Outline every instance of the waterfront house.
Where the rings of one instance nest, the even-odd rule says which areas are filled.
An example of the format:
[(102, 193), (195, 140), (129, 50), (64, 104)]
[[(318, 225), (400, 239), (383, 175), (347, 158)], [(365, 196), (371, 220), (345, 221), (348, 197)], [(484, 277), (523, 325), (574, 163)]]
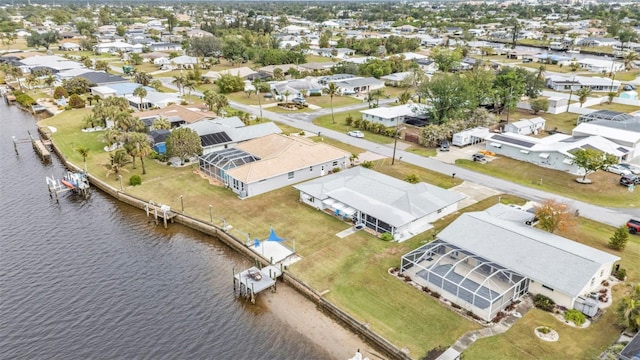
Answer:
[(246, 126), (243, 121), (236, 116), (224, 118), (207, 119), (183, 126), (193, 130), (200, 135), (203, 152), (203, 156), (216, 151), (232, 147), (241, 142), (261, 137), (272, 134), (277, 134), (281, 133), (281, 129), (272, 122), (267, 122)]
[(260, 194), (299, 182), (326, 175), (335, 168), (345, 169), (348, 164), (350, 153), (321, 142), (317, 143), (303, 137), (272, 134), (241, 143), (234, 148), (223, 149), (200, 157), (199, 162), (201, 171), (205, 174), (219, 180), (237, 194), (242, 199)]
[(457, 211), (459, 202), (466, 197), (462, 194), (422, 182), (413, 184), (358, 166), (294, 186), (300, 193), (300, 201), (306, 204), (368, 228), (379, 234), (390, 233), (397, 241), (404, 241), (431, 228), (430, 224), (447, 215)]
[(492, 320), (498, 313), (527, 293), (546, 295), (558, 305), (570, 309), (577, 308), (590, 314), (597, 312), (598, 301), (589, 302), (588, 296), (600, 286), (602, 281), (607, 280), (611, 274), (614, 263), (620, 261), (619, 257), (584, 245), (529, 225), (533, 214), (523, 210), (498, 203), (485, 211), (464, 213), (437, 235), (436, 239), (401, 257), (401, 271), (415, 282), (437, 292), (446, 299), (488, 321)]

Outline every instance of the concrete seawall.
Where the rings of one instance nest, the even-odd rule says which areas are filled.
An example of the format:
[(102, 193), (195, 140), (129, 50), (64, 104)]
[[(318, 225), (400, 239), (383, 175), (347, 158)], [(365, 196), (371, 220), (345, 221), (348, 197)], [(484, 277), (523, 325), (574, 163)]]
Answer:
[[(307, 298), (315, 303), (321, 311), (338, 321), (344, 326), (352, 331), (379, 350), (391, 359), (406, 360), (411, 359), (409, 355), (381, 336), (370, 330), (368, 326), (358, 321), (325, 299), (316, 291), (302, 281), (285, 271), (282, 277), (283, 281)], [(258, 261), (264, 266), (269, 265), (269, 260), (255, 253), (240, 240), (222, 230), (223, 229), (187, 215), (178, 213), (173, 219), (173, 221), (216, 238), (248, 258)], [(129, 205), (144, 210), (149, 201), (124, 193), (101, 180), (94, 177), (89, 174), (88, 178), (92, 185), (120, 201)], [(81, 168), (67, 161), (52, 139), (51, 143), (53, 150), (68, 169), (81, 172)]]

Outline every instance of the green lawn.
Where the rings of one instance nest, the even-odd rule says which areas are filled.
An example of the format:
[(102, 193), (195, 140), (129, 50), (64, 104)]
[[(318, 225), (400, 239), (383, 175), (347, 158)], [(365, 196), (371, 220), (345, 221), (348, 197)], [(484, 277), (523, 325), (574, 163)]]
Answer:
[(319, 62), (333, 62), (333, 61), (331, 58), (317, 55), (306, 55), (306, 59), (308, 63)]
[(618, 184), (619, 176), (608, 172), (600, 171), (587, 177), (594, 182), (585, 186), (574, 181), (578, 176), (559, 171), (537, 166), (523, 161), (519, 161), (505, 157), (500, 157), (486, 164), (481, 164), (468, 160), (460, 159), (456, 161), (456, 165), (527, 186), (597, 205), (611, 207), (640, 207), (640, 197), (628, 191), (627, 188)]
[(539, 69), (541, 65), (545, 65), (545, 71), (550, 71), (560, 73), (568, 73), (573, 72), (571, 68), (568, 66), (562, 66), (551, 64), (545, 64), (534, 62), (530, 62), (532, 63), (524, 63), (518, 64), (518, 66), (536, 69), (537, 70)]
[[(345, 133), (351, 130), (354, 130), (354, 127), (348, 127), (345, 122), (345, 120), (350, 114), (354, 119), (361, 117), (360, 113), (357, 111), (334, 113), (335, 119), (335, 123), (333, 123), (332, 116), (331, 114), (323, 115), (318, 117), (313, 120), (314, 124), (333, 130)], [(393, 138), (363, 130), (361, 131), (365, 134), (365, 138), (370, 141), (382, 144), (388, 144), (393, 142)]]
[[(578, 329), (568, 326), (554, 318), (549, 313), (536, 309), (528, 313), (507, 332), (497, 336), (481, 339), (471, 345), (464, 354), (466, 359), (558, 359), (559, 354), (571, 354), (572, 359), (594, 359), (620, 336), (621, 329), (615, 325), (615, 309), (621, 298), (628, 289), (623, 285), (617, 285), (614, 289), (614, 303), (596, 323), (586, 329)], [(608, 238), (614, 233), (614, 228), (588, 219), (580, 218), (578, 226), (559, 234), (563, 236), (593, 247), (618, 255), (622, 258), (620, 265), (628, 270), (628, 276), (627, 283), (637, 283), (640, 279), (640, 236), (631, 236), (624, 251), (614, 251), (607, 246)], [(548, 326), (559, 332), (559, 342), (551, 343), (539, 340), (534, 334), (533, 329), (539, 326)]]
[[(556, 129), (559, 131), (570, 134), (577, 123), (578, 114), (564, 112), (559, 114), (553, 114), (541, 113), (535, 116), (531, 111), (523, 110), (511, 111), (510, 118), (511, 123), (522, 119), (530, 119), (539, 116), (543, 117), (546, 121), (546, 130), (551, 130)], [(506, 114), (502, 114), (501, 117), (506, 120)]]
[[(434, 228), (402, 243), (384, 242), (364, 232), (357, 232), (342, 240), (334, 235), (350, 226), (337, 218), (311, 208), (299, 202), (299, 194), (292, 186), (240, 201), (231, 190), (210, 184), (207, 179), (196, 174), (197, 164), (181, 168), (174, 168), (146, 158), (147, 175), (142, 175), (138, 159), (136, 170), (130, 164), (122, 175), (125, 181), (132, 175), (141, 175), (143, 182), (141, 186), (125, 186), (126, 193), (179, 209), (183, 198), (185, 214), (209, 222), (209, 204), (217, 220), (222, 217), (235, 228), (230, 233), (244, 240), (248, 231), (252, 237), (266, 237), (272, 225), (290, 243), (295, 239), (296, 251), (303, 259), (290, 267), (290, 272), (320, 292), (324, 292), (327, 299), (399, 347), (408, 349), (412, 358), (419, 358), (436, 346), (448, 346), (464, 333), (480, 327), (445, 308), (432, 298), (387, 273), (390, 267), (398, 266), (402, 255), (433, 239), (434, 235), (454, 220), (458, 214), (453, 214), (435, 223)], [(534, 310), (505, 335), (479, 341), (468, 353), (482, 358), (483, 354), (533, 354), (532, 358), (557, 350), (556, 354), (566, 354), (565, 348), (578, 354), (590, 355), (609, 344), (611, 335), (609, 313), (592, 330), (602, 334), (599, 338), (562, 331), (561, 339), (571, 340), (561, 349), (541, 347), (535, 338), (523, 336), (532, 324), (541, 321)], [(81, 145), (91, 148), (86, 166), (91, 174), (117, 187), (119, 183), (114, 176), (105, 178), (108, 154), (101, 149), (105, 145), (98, 141), (100, 133), (82, 133), (83, 119), (89, 109), (67, 111), (57, 116), (44, 120), (39, 124), (54, 126), (59, 130), (51, 136), (69, 161), (81, 166), (82, 158), (74, 149)], [(401, 162), (391, 166), (389, 160), (375, 161), (376, 170), (401, 179), (412, 173), (424, 181), (447, 188), (457, 185), (460, 180)], [(612, 232), (610, 227), (583, 219), (573, 232), (564, 236), (578, 238), (587, 243), (602, 248)], [(640, 266), (640, 241), (633, 238), (622, 255), (624, 265), (629, 271), (629, 277), (633, 282), (638, 279), (637, 270)], [(495, 196), (466, 208), (460, 212), (482, 210), (496, 203)], [(503, 163), (510, 173), (523, 173), (531, 170)], [(522, 199), (504, 195), (501, 200), (506, 203), (523, 203)], [(285, 132), (299, 132), (294, 128), (283, 126)], [(361, 149), (350, 147), (349, 152), (359, 153)], [(312, 137), (317, 141), (322, 141), (322, 137)], [(602, 181), (595, 176), (596, 185)], [(335, 140), (323, 139), (330, 144)]]
[[(343, 96), (335, 95), (333, 98), (333, 103), (334, 111), (341, 107), (350, 105), (361, 104), (363, 101), (350, 96)], [(321, 96), (311, 96), (306, 98), (307, 103), (319, 106), (323, 108), (331, 108), (331, 97), (328, 95), (323, 95)]]
[(609, 110), (627, 113), (631, 113), (640, 110), (640, 107), (631, 105), (622, 104), (610, 103), (612, 104), (604, 103), (602, 104), (589, 107), (590, 109), (603, 110)]

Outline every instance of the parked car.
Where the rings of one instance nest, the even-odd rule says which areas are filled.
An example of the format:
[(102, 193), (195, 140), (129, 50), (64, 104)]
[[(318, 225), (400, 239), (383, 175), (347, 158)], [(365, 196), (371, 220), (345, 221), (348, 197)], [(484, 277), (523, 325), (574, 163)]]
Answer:
[(440, 151), (441, 151), (445, 152), (450, 150), (450, 145), (448, 140), (444, 140), (440, 142), (440, 146), (439, 147)]
[(618, 165), (629, 170), (632, 174), (636, 175), (640, 175), (640, 166), (635, 165), (626, 163), (620, 163)]
[(531, 63), (533, 60), (529, 58), (526, 58), (522, 60), (522, 63)]
[(605, 170), (612, 173), (620, 175), (627, 175), (632, 174), (632, 172), (626, 168), (618, 164), (613, 164), (615, 165), (611, 165), (607, 166)]
[(483, 154), (477, 153), (473, 155), (472, 158), (474, 162), (485, 163), (487, 163), (487, 159), (485, 155)]
[(629, 84), (625, 85), (623, 87), (624, 92), (625, 91), (629, 91), (634, 90), (637, 88), (633, 85)]
[(292, 103), (304, 105), (306, 103), (306, 99), (305, 98), (301, 96), (297, 96), (292, 99)]
[(364, 134), (361, 131), (357, 130), (352, 130), (347, 133), (347, 135), (354, 137), (360, 138), (364, 138)]
[(630, 234), (636, 234), (640, 233), (640, 220), (630, 219), (627, 223), (626, 225)]
[(619, 181), (620, 184), (628, 187), (633, 185), (637, 185), (640, 184), (640, 177), (636, 175), (630, 174), (628, 175), (622, 175)]

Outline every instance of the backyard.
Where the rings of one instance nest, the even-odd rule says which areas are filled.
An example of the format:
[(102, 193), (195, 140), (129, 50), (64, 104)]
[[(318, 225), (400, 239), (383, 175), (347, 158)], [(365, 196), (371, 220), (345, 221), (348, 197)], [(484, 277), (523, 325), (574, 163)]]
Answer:
[[(335, 234), (351, 226), (331, 215), (313, 209), (299, 202), (298, 191), (289, 187), (240, 201), (232, 191), (212, 184), (196, 172), (197, 165), (175, 168), (147, 158), (145, 162), (147, 174), (142, 176), (139, 160), (135, 170), (130, 164), (123, 175), (125, 182), (124, 191), (129, 194), (180, 210), (182, 198), (186, 214), (209, 222), (210, 209), (218, 225), (222, 217), (234, 227), (231, 233), (243, 240), (249, 232), (251, 237), (266, 238), (270, 225), (290, 244), (295, 240), (296, 251), (302, 258), (301, 262), (291, 265), (290, 271), (318, 291), (325, 293), (325, 297), (379, 334), (400, 347), (408, 349), (411, 357), (418, 358), (434, 347), (451, 345), (461, 334), (480, 327), (441, 306), (440, 302), (388, 274), (387, 269), (398, 265), (402, 255), (433, 239), (437, 233), (455, 219), (458, 214), (453, 214), (435, 223), (434, 228), (402, 243), (385, 242), (364, 232), (357, 232), (341, 240)], [(531, 358), (545, 357), (553, 351), (563, 354), (563, 349), (578, 349), (576, 354), (592, 355), (600, 352), (610, 343), (617, 331), (611, 324), (611, 312), (607, 312), (597, 325), (581, 332), (585, 336), (572, 336), (574, 329), (559, 329), (562, 324), (549, 324), (560, 332), (562, 341), (569, 341), (564, 348), (541, 346), (535, 337), (520, 336), (534, 323), (551, 321), (547, 314), (532, 311), (506, 334), (480, 341), (469, 349), (470, 358), (483, 358), (484, 354), (532, 354)], [(119, 184), (115, 177), (106, 178), (106, 168), (102, 165), (108, 162), (108, 154), (101, 149), (105, 145), (98, 141), (99, 133), (84, 133), (79, 130), (83, 127), (82, 119), (89, 111), (85, 109), (69, 111), (40, 123), (58, 128), (53, 139), (70, 161), (81, 167), (83, 158), (73, 149), (79, 146), (87, 146), (91, 150), (86, 165), (92, 175), (118, 188)], [(410, 174), (414, 174), (424, 181), (447, 188), (457, 185), (460, 180), (401, 162), (391, 166), (388, 161), (376, 161), (375, 170), (403, 179)], [(564, 236), (607, 250), (605, 244), (614, 229), (582, 218), (580, 224)], [(640, 268), (640, 241), (632, 239), (623, 254), (622, 266), (630, 270)], [(494, 204), (499, 200), (493, 197), (459, 211), (478, 211)], [(143, 177), (141, 186), (126, 186), (127, 178), (133, 174)], [(514, 168), (515, 164), (501, 163), (511, 174), (532, 171), (525, 168)], [(523, 203), (521, 199), (503, 195), (501, 201), (508, 203)], [(638, 273), (629, 270), (630, 281), (638, 281)], [(282, 130), (293, 134), (299, 132), (294, 128), (288, 127)], [(360, 152), (358, 148), (349, 147), (349, 152)], [(595, 185), (602, 183), (599, 177), (594, 177)], [(321, 142), (320, 136), (313, 139)]]

